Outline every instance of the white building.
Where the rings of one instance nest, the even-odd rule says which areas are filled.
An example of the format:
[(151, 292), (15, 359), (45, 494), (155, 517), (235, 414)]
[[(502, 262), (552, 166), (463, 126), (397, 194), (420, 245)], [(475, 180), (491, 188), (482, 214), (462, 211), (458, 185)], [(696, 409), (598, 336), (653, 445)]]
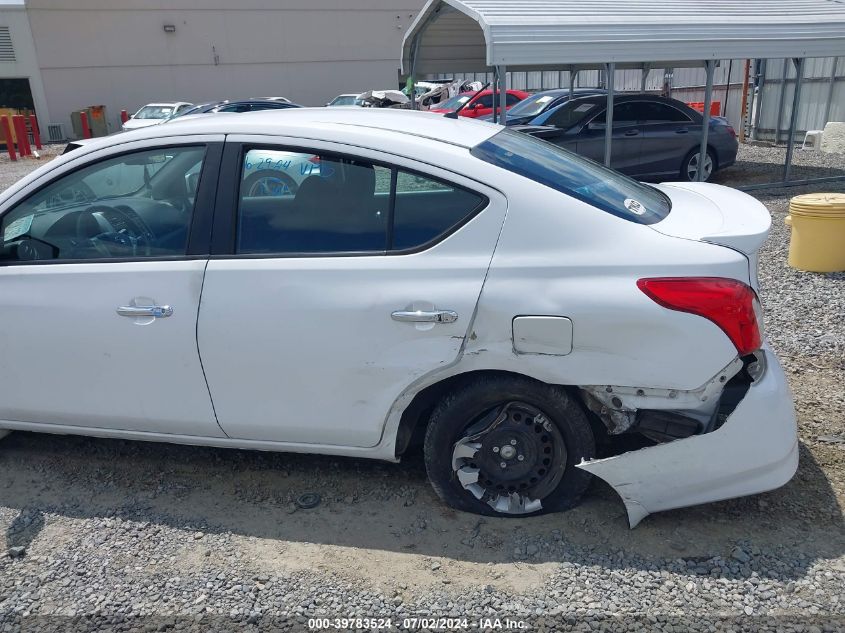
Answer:
[[(147, 102), (184, 100), (196, 103), (229, 98), (284, 96), (304, 105), (321, 105), (339, 93), (397, 87), (402, 37), (424, 2), (420, 0), (178, 0), (27, 0), (25, 5), (0, 0), (0, 86), (5, 78), (27, 78), (34, 106), (43, 130), (49, 124), (60, 124), (70, 134), (70, 113), (91, 105), (106, 105), (110, 122), (116, 128), (121, 108), (133, 111)], [(4, 57), (4, 26), (8, 28), (14, 60)]]

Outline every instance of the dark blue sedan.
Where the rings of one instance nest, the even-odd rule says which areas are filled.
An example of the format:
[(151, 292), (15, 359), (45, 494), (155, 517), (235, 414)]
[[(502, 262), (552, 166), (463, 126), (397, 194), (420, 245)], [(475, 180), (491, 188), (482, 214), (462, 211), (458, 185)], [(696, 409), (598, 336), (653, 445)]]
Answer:
[[(570, 99), (571, 94), (569, 89), (554, 89), (535, 93), (518, 103), (508, 110), (506, 120), (506, 125), (511, 126), (526, 124), (530, 123), (536, 118), (564, 103)], [(573, 92), (575, 98), (606, 93), (604, 90), (596, 88), (576, 88)], [(477, 118), (479, 120), (492, 121), (492, 114)]]
[[(641, 94), (617, 96), (614, 101), (611, 167), (623, 173), (642, 179), (696, 180), (701, 163), (700, 148), (703, 118), (701, 114), (678, 100)], [(527, 125), (517, 125), (514, 129), (533, 135), (598, 162), (603, 162), (606, 130), (606, 96), (601, 95), (576, 98), (536, 117)], [(737, 134), (725, 118), (713, 117), (710, 121), (708, 148), (703, 165), (705, 182), (717, 170), (734, 164), (738, 149)]]

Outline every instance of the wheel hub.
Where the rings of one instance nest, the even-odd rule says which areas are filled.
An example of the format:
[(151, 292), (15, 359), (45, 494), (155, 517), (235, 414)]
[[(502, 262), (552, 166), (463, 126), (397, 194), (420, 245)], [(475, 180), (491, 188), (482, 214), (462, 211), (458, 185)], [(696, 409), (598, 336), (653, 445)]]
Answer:
[(538, 511), (542, 506), (541, 499), (553, 491), (562, 478), (566, 463), (566, 452), (562, 436), (556, 426), (537, 408), (521, 402), (510, 402), (484, 414), (468, 427), (465, 437), (456, 443), (453, 453), (453, 468), (461, 485), (478, 499), (485, 501), (500, 513), (518, 514)]

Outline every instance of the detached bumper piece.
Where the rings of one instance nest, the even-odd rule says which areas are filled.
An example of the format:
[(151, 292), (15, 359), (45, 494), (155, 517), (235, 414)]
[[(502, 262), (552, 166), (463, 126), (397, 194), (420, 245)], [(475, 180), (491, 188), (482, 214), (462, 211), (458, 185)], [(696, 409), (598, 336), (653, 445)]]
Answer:
[[(782, 486), (792, 478), (798, 466), (798, 445), (796, 421), (792, 397), (783, 370), (771, 350), (765, 347), (753, 381), (742, 398), (729, 414), (717, 415), (713, 425), (714, 430), (611, 457), (582, 463), (577, 466), (605, 480), (619, 494), (625, 504), (632, 529), (650, 513), (764, 492)], [(671, 421), (661, 415), (643, 417), (660, 432), (685, 433), (676, 415)], [(726, 400), (737, 396), (726, 390)]]

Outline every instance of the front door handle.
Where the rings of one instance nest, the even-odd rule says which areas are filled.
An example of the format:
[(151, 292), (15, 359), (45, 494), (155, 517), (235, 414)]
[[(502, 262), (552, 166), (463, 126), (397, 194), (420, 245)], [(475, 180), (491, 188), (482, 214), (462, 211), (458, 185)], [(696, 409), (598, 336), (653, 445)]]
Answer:
[(122, 306), (117, 308), (117, 314), (121, 316), (133, 318), (145, 317), (160, 318), (170, 317), (173, 313), (173, 308), (170, 306)]
[(458, 314), (450, 310), (440, 310), (436, 311), (396, 311), (391, 314), (393, 320), (401, 322), (430, 323), (454, 323), (458, 318)]
[(681, 128), (676, 130), (676, 134), (686, 134), (690, 131), (686, 128)]
[(630, 137), (639, 135), (639, 130), (628, 130), (630, 131), (626, 131), (624, 135)]

